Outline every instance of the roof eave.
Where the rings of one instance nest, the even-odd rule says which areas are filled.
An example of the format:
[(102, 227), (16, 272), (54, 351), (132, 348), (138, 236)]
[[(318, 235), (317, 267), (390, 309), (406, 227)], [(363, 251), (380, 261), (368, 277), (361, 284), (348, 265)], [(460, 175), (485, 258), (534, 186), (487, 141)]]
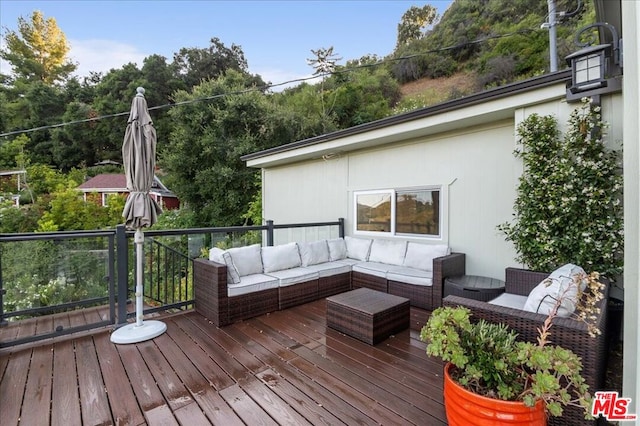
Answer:
[(241, 160), (246, 161), (249, 167), (263, 167), (267, 157), (281, 156), (290, 151), (313, 147), (313, 146), (393, 126), (450, 112), (526, 92), (569, 81), (571, 77), (571, 70), (567, 69), (559, 72), (547, 74), (485, 91), (468, 96), (412, 111), (330, 133), (280, 146), (243, 156)]

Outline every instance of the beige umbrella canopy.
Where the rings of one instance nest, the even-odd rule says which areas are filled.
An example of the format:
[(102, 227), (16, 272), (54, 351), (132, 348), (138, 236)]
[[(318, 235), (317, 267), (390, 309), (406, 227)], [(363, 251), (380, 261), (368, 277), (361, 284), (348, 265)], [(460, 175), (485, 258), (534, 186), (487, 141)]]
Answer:
[(161, 212), (161, 208), (149, 194), (154, 179), (156, 144), (156, 133), (150, 116), (142, 87), (137, 87), (137, 93), (132, 102), (131, 110), (127, 125), (122, 149), (124, 166), (129, 193), (123, 211), (126, 227), (136, 230), (134, 240), (136, 247), (136, 323), (129, 324), (114, 331), (111, 336), (111, 341), (118, 344), (136, 343), (153, 338), (163, 333), (166, 329), (166, 325), (159, 321), (143, 321), (144, 308), (143, 303), (144, 235), (141, 228), (152, 226)]
[(154, 181), (156, 144), (156, 132), (149, 114), (143, 88), (138, 86), (136, 95), (133, 100), (126, 130), (122, 149), (123, 161), (129, 193), (123, 212), (126, 228), (135, 229), (151, 226), (157, 221), (157, 216), (162, 212), (160, 207), (154, 199), (148, 195)]

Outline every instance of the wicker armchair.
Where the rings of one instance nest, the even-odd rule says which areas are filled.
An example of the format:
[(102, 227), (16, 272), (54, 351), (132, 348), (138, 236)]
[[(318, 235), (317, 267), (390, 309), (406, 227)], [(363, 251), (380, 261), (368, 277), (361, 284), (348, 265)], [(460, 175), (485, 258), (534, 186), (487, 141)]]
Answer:
[[(607, 293), (599, 305), (600, 313), (595, 323), (603, 334), (594, 338), (589, 336), (586, 325), (582, 322), (575, 319), (558, 317), (554, 319), (551, 334), (552, 343), (571, 350), (582, 359), (583, 369), (582, 373), (592, 392), (603, 388), (606, 367), (607, 355), (605, 331), (607, 311)], [(489, 322), (506, 324), (519, 333), (519, 339), (526, 341), (537, 342), (538, 329), (546, 319), (546, 315), (495, 305), (485, 302), (454, 296), (448, 296), (443, 299), (443, 306), (464, 306), (471, 310), (473, 319), (484, 319)], [(528, 295), (533, 288), (549, 275), (549, 274), (513, 268), (506, 268), (505, 292), (524, 296)], [(582, 424), (585, 416), (578, 410), (568, 409), (561, 419), (562, 424)]]

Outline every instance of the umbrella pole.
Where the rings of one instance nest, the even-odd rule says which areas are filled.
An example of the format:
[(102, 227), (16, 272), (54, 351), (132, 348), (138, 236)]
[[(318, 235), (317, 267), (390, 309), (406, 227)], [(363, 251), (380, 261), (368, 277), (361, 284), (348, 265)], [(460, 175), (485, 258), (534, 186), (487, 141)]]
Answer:
[(143, 284), (144, 254), (144, 236), (141, 228), (137, 228), (134, 237), (134, 241), (136, 248), (136, 289), (135, 293), (136, 301), (136, 326), (143, 326), (143, 321), (144, 308), (143, 305)]
[(143, 286), (144, 252), (143, 248), (144, 238), (144, 234), (139, 227), (134, 234), (134, 242), (136, 246), (136, 290), (135, 294), (136, 300), (136, 323), (128, 324), (114, 331), (111, 335), (111, 342), (118, 344), (123, 344), (136, 343), (151, 339), (163, 334), (166, 330), (166, 324), (160, 321), (153, 320), (143, 321), (144, 310), (143, 303)]

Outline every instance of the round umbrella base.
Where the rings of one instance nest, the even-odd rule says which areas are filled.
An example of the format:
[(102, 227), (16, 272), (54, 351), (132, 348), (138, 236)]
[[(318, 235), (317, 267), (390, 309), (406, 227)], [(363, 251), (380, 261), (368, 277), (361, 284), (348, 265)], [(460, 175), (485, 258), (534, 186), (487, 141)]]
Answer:
[(114, 331), (111, 335), (110, 341), (117, 344), (128, 344), (141, 342), (147, 340), (152, 339), (164, 333), (167, 329), (166, 324), (160, 321), (150, 320), (149, 321), (145, 321), (139, 326), (135, 323), (124, 326)]

